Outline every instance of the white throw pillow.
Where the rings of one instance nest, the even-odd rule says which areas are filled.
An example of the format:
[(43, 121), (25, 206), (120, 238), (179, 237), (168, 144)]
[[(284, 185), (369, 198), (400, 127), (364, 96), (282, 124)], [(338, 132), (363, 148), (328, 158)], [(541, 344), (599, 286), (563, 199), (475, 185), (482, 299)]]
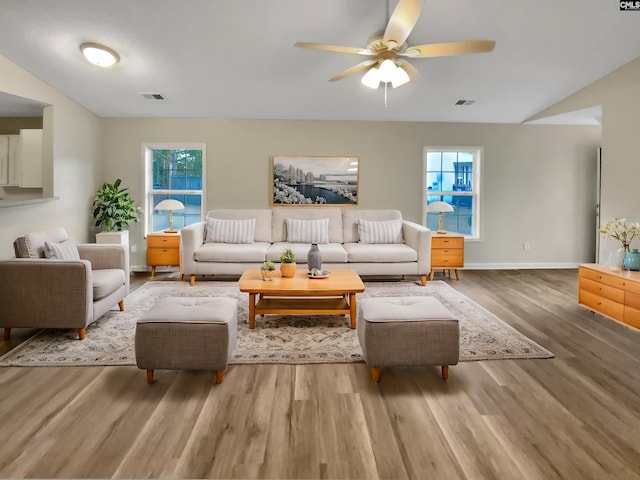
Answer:
[(402, 234), (402, 220), (399, 219), (387, 221), (369, 221), (358, 218), (358, 225), (359, 243), (368, 244), (396, 244), (403, 243)]
[(325, 244), (329, 243), (329, 218), (322, 219), (308, 220), (296, 219), (287, 217), (285, 220), (287, 231), (287, 242), (292, 243), (312, 243)]
[(67, 240), (59, 243), (44, 241), (44, 249), (45, 257), (66, 260), (80, 260), (80, 257), (77, 245), (73, 240)]
[(206, 221), (206, 243), (250, 244), (254, 243), (256, 219), (219, 219), (209, 217)]

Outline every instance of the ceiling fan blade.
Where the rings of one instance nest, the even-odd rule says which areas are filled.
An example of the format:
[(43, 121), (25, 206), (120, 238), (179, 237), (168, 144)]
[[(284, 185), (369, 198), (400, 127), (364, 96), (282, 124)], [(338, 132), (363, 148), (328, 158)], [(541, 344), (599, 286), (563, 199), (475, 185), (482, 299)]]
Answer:
[(397, 65), (405, 70), (409, 76), (412, 82), (413, 81), (417, 80), (420, 76), (420, 74), (418, 70), (409, 62), (405, 60), (400, 59), (396, 61)]
[(384, 33), (383, 40), (392, 48), (403, 44), (413, 29), (420, 15), (422, 8), (423, 0), (400, 0), (390, 18)]
[(466, 41), (430, 44), (409, 47), (399, 55), (412, 58), (429, 57), (434, 57), (451, 56), (464, 54), (490, 52), (495, 48), (495, 41), (483, 40), (478, 41)]
[(369, 50), (355, 47), (351, 47), (331, 45), (313, 43), (305, 42), (298, 42), (294, 44), (294, 46), (302, 48), (314, 49), (319, 50), (342, 53), (358, 54), (363, 55), (374, 55), (374, 53)]
[(348, 69), (336, 75), (329, 79), (329, 81), (336, 81), (341, 79), (349, 75), (356, 73), (365, 69), (377, 63), (377, 60), (371, 59), (372, 60), (367, 60)]

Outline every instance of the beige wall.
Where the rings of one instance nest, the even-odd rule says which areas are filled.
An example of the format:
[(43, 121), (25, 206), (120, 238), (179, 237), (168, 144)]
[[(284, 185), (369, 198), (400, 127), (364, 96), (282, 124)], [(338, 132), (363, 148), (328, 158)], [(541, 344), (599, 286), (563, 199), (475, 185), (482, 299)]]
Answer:
[(100, 182), (99, 152), (101, 147), (99, 118), (35, 77), (0, 55), (0, 91), (19, 96), (33, 99), (52, 106), (45, 108), (43, 122), (45, 132), (43, 155), (43, 175), (46, 185), (43, 191), (45, 197), (58, 196), (57, 200), (40, 204), (3, 208), (0, 204), (0, 258), (6, 258), (13, 255), (12, 241), (23, 233), (61, 226), (66, 228), (70, 236), (80, 242), (89, 241), (92, 237), (90, 205), (95, 191)]
[[(602, 159), (601, 218), (603, 224), (613, 217), (626, 218), (633, 221), (640, 221), (640, 189), (638, 181), (640, 177), (640, 97), (637, 92), (640, 81), (640, 57), (611, 73), (603, 78), (537, 115), (542, 117), (600, 105), (602, 109)], [(606, 263), (609, 253), (620, 246), (615, 240), (602, 240), (600, 252), (600, 260)], [(631, 247), (640, 248), (640, 239), (636, 239)]]
[[(103, 179), (111, 181), (120, 176), (141, 206), (145, 198), (141, 144), (159, 142), (205, 142), (207, 151), (207, 208), (235, 207), (266, 208), (270, 202), (269, 175), (272, 155), (351, 155), (360, 157), (360, 183), (359, 200), (361, 208), (396, 208), (402, 211), (405, 218), (422, 223), (422, 155), (424, 146), (484, 146), (482, 170), (482, 240), (467, 243), (465, 260), (468, 266), (567, 266), (593, 259), (595, 239), (594, 230), (596, 149), (600, 144), (600, 127), (585, 126), (512, 125), (399, 122), (369, 122), (185, 119), (138, 119), (104, 118), (103, 122)], [(142, 226), (138, 224), (131, 229), (132, 265), (139, 266), (145, 264), (145, 246)], [(531, 251), (523, 251), (523, 241), (531, 242)]]

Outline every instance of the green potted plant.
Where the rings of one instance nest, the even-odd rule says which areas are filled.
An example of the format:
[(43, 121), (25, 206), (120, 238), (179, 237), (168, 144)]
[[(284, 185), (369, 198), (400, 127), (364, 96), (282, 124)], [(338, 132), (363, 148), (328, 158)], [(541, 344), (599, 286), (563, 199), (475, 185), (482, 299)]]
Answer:
[(128, 188), (120, 188), (121, 183), (121, 179), (117, 178), (113, 184), (105, 183), (98, 189), (92, 206), (95, 222), (95, 226), (107, 231), (117, 231), (126, 230), (130, 223), (139, 222), (138, 216), (142, 211), (140, 207), (135, 207), (133, 198), (131, 198)]
[(288, 248), (281, 253), (280, 259), (280, 269), (282, 277), (292, 277), (295, 275), (296, 267), (296, 257), (295, 253), (292, 249)]
[(275, 273), (275, 265), (273, 262), (269, 261), (265, 261), (262, 265), (261, 270), (261, 275), (263, 280), (267, 281), (271, 281)]

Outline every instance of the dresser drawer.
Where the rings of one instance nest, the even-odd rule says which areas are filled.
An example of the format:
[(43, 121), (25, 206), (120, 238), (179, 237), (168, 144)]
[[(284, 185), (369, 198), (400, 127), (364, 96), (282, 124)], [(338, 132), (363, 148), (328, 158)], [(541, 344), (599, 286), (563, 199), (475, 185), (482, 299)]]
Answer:
[(579, 272), (580, 282), (584, 278), (593, 280), (609, 285), (620, 288), (623, 288), (625, 285), (631, 283), (627, 280), (613, 275), (609, 275), (601, 272), (580, 267)]
[(147, 253), (147, 265), (179, 265), (180, 261), (180, 254), (179, 249), (173, 248), (168, 249), (158, 248), (148, 248)]
[(454, 249), (463, 249), (464, 245), (464, 238), (460, 237), (432, 237), (432, 249), (441, 249), (445, 248)]
[(459, 267), (463, 267), (464, 263), (464, 254), (463, 250), (455, 249), (444, 249), (440, 250), (432, 250), (431, 255), (431, 267), (441, 267), (445, 266), (453, 268)]
[(618, 320), (622, 320), (624, 316), (624, 306), (623, 304), (606, 298), (584, 289), (580, 287), (579, 292), (579, 303), (593, 310), (615, 319)]
[(580, 278), (580, 288), (601, 296), (605, 297), (619, 303), (625, 303), (625, 294), (624, 290), (593, 280), (586, 278)]
[(156, 247), (163, 248), (179, 248), (180, 242), (180, 235), (172, 236), (161, 236), (147, 235), (147, 248), (152, 248)]
[(636, 328), (640, 329), (640, 309), (630, 307), (625, 305), (623, 322)]

